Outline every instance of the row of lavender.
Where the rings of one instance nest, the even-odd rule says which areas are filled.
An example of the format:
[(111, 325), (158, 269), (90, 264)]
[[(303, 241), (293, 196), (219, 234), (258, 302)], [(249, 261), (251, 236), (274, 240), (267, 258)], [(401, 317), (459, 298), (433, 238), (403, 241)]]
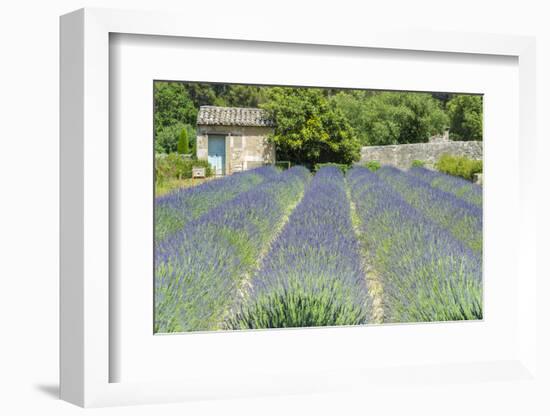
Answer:
[(428, 183), (433, 187), (452, 194), (476, 206), (481, 207), (482, 205), (482, 187), (467, 180), (462, 178), (427, 169), (423, 167), (413, 167), (407, 172), (423, 180)]
[(186, 223), (198, 218), (209, 210), (230, 200), (242, 193), (247, 191), (266, 180), (275, 178), (278, 174), (277, 170), (272, 167), (263, 167), (204, 183), (198, 186), (179, 190), (158, 198), (155, 202), (155, 237), (157, 242), (163, 240), (171, 234), (182, 229)]
[[(261, 186), (256, 186), (215, 207), (157, 243), (155, 249), (155, 332), (172, 332), (219, 329), (220, 325), (239, 297), (247, 276), (257, 268), (258, 260), (277, 232), (277, 228), (302, 196), (310, 175), (306, 168), (296, 167), (263, 181)], [(248, 175), (235, 175), (236, 186), (242, 181), (248, 181)], [(226, 181), (223, 187), (235, 185)]]
[[(377, 175), (364, 168), (354, 168), (347, 175), (360, 224), (360, 238), (366, 259), (374, 268), (382, 284), (383, 295), (384, 322), (407, 322), (476, 319), (482, 318), (482, 270), (480, 250), (481, 246), (481, 213), (472, 206), (445, 193), (434, 189), (402, 172), (392, 168), (382, 168)], [(463, 228), (459, 230), (453, 220)]]
[(407, 202), (425, 216), (449, 231), (457, 239), (481, 256), (482, 248), (482, 208), (457, 197), (451, 193), (435, 188), (416, 176), (411, 175), (393, 167), (385, 166), (377, 171), (377, 175)]
[(362, 324), (368, 321), (368, 295), (364, 272), (361, 267), (358, 242), (353, 230), (344, 176), (338, 168), (326, 167), (317, 172), (300, 203), (292, 213), (285, 227), (273, 244), (260, 269), (253, 277), (250, 294), (226, 323), (226, 327), (237, 329), (300, 327)]

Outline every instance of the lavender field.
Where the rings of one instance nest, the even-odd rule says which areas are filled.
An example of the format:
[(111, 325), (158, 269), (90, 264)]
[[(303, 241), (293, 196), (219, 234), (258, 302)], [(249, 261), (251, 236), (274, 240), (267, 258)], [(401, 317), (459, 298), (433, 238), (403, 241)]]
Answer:
[(282, 172), (272, 167), (265, 167), (231, 175), (190, 188), (177, 190), (155, 200), (155, 312), (155, 332), (160, 333), (395, 323), (482, 319), (482, 188), (464, 180), (422, 168), (412, 168), (408, 172), (384, 166), (375, 173), (364, 167), (354, 167), (345, 174), (338, 168), (328, 166), (313, 174), (303, 167), (293, 167)]

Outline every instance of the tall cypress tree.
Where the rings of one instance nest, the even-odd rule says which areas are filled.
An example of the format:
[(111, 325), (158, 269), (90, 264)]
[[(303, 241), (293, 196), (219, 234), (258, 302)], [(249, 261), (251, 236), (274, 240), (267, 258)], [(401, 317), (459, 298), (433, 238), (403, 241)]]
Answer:
[(177, 148), (179, 154), (189, 154), (189, 141), (187, 132), (186, 128), (183, 128), (180, 134), (180, 135)]

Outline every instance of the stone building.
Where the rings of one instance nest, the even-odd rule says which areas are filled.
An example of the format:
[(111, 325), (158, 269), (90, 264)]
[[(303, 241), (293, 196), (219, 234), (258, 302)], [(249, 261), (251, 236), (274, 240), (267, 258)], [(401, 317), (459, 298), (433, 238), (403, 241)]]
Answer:
[(268, 136), (273, 130), (274, 124), (265, 111), (257, 108), (245, 108), (206, 106), (201, 106), (197, 118), (197, 159), (208, 160), (217, 175), (226, 175), (258, 167), (275, 162), (275, 149), (274, 144), (268, 141)]

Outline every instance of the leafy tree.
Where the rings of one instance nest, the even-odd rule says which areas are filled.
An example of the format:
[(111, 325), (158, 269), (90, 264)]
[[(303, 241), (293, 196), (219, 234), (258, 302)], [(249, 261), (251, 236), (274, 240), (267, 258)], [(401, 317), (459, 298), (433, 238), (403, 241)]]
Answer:
[(476, 140), (482, 140), (483, 133), (482, 96), (472, 95), (455, 95), (447, 104), (447, 109), (450, 120), (450, 126), (449, 137), (453, 140), (469, 141)]
[(393, 92), (347, 91), (342, 91), (331, 98), (346, 116), (356, 133), (362, 145), (382, 145), (427, 142), (432, 135), (442, 133), (448, 125), (448, 118), (442, 108), (440, 101), (425, 93)]
[(264, 101), (264, 92), (268, 87), (263, 87), (250, 85), (232, 84), (189, 83), (185, 83), (184, 86), (193, 103), (197, 108), (203, 105), (230, 106), (235, 107), (257, 107), (260, 103)]
[(276, 127), (272, 139), (276, 146), (278, 159), (288, 160), (296, 164), (301, 164), (312, 166), (317, 163), (331, 162), (349, 164), (360, 158), (360, 145), (354, 132), (343, 113), (327, 97), (323, 90), (315, 88), (296, 88), (274, 87), (267, 90), (267, 101), (260, 106), (268, 111), (276, 123)]
[(225, 106), (226, 104), (224, 99), (218, 96), (223, 95), (223, 91), (225, 87), (225, 84), (197, 83), (186, 83), (182, 84), (196, 109), (204, 105), (212, 105)]
[(177, 123), (167, 126), (158, 131), (156, 135), (155, 144), (155, 148), (157, 153), (170, 153), (177, 152), (179, 138), (182, 130), (186, 127), (182, 122), (177, 122)]
[(158, 81), (154, 83), (154, 116), (155, 132), (156, 136), (162, 130), (178, 123), (195, 125), (198, 109), (191, 99), (187, 91), (187, 87), (182, 83), (178, 82), (170, 82)]
[(181, 131), (177, 147), (177, 150), (179, 154), (189, 154), (189, 141), (188, 134), (186, 128), (183, 128)]
[(262, 87), (246, 85), (230, 85), (227, 90), (224, 98), (227, 106), (238, 107), (258, 107), (261, 103), (265, 101), (265, 96), (264, 92), (270, 87)]

